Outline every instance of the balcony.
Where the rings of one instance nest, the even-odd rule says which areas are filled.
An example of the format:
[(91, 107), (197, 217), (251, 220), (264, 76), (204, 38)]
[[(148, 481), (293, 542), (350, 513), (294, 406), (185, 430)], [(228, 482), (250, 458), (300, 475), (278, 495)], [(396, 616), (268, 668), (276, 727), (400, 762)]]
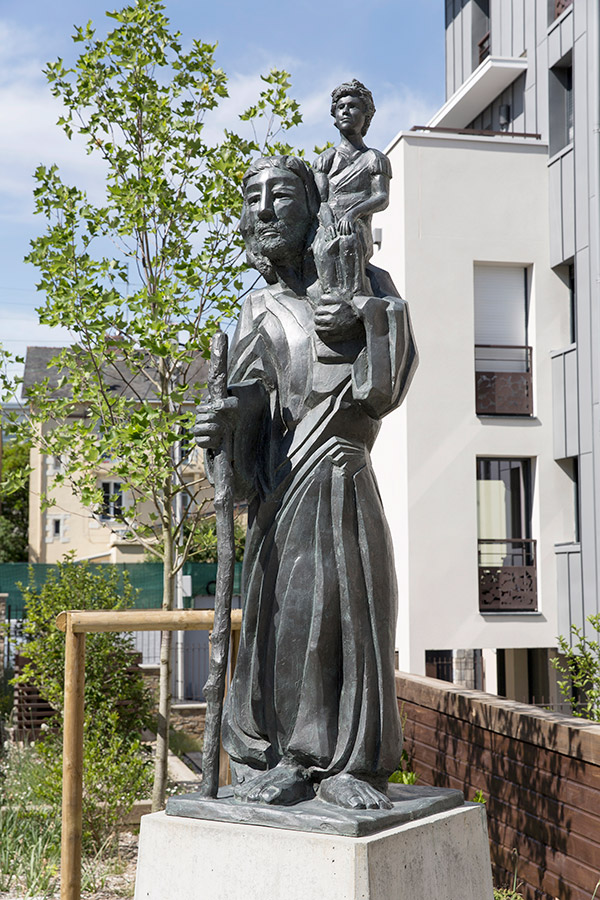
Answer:
[(478, 544), (479, 570), (479, 609), (481, 613), (492, 612), (536, 612), (537, 606), (536, 541), (529, 539), (506, 539), (479, 539)]
[(554, 10), (554, 19), (558, 18), (562, 13), (572, 5), (573, 0), (554, 0), (553, 4)]
[(507, 345), (475, 345), (476, 405), (476, 415), (533, 416), (532, 375), (532, 348), (524, 345), (508, 346)]
[(489, 30), (478, 43), (478, 64), (481, 64), (486, 58), (490, 56), (491, 48), (491, 38)]

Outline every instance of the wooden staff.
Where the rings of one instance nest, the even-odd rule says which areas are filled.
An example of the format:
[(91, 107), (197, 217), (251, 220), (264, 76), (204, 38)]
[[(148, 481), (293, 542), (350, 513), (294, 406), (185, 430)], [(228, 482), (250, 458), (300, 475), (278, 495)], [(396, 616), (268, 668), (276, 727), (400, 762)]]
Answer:
[[(208, 679), (204, 687), (207, 706), (203, 751), (203, 777), (199, 792), (208, 797), (216, 797), (218, 793), (220, 737), (231, 627), (231, 611), (235, 558), (233, 508), (232, 429), (226, 426), (222, 446), (214, 455), (213, 471), (218, 563), (216, 581), (214, 622), (211, 645), (211, 654)], [(208, 384), (210, 400), (215, 407), (223, 406), (227, 399), (227, 360), (228, 338), (222, 331), (217, 331), (212, 340)]]

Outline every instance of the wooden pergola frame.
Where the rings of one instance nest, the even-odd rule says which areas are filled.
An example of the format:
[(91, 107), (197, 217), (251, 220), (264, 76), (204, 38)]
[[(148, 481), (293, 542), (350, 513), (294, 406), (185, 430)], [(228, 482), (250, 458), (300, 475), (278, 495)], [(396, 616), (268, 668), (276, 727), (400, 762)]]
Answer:
[[(85, 633), (110, 632), (212, 630), (214, 619), (214, 610), (122, 610), (82, 611), (72, 610), (61, 612), (56, 618), (56, 625), (65, 635), (64, 729), (61, 850), (61, 900), (79, 900), (81, 889), (83, 740), (84, 713)], [(231, 671), (235, 668), (241, 625), (241, 610), (233, 610), (231, 617), (232, 638), (231, 645)]]

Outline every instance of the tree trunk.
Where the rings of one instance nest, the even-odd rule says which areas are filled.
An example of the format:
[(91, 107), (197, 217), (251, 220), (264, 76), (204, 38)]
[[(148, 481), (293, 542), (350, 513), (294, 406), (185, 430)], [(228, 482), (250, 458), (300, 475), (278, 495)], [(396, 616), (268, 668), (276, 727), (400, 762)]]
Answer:
[[(165, 806), (171, 703), (171, 663), (172, 631), (166, 631), (161, 634), (158, 714), (154, 776), (152, 796), (152, 812), (161, 811)], [(172, 527), (163, 527), (164, 548), (163, 563), (163, 598), (162, 609), (172, 610), (174, 598), (174, 553)], [(168, 510), (171, 504), (166, 504)]]

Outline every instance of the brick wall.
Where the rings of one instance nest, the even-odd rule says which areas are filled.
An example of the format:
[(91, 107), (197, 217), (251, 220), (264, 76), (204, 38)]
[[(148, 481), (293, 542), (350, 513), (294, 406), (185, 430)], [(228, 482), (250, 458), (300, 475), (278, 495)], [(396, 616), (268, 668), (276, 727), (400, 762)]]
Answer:
[(401, 713), (406, 716), (405, 746), (420, 783), (462, 789), (469, 801), (479, 789), (485, 797), (495, 884), (502, 887), (511, 884), (515, 849), (522, 894), (529, 900), (589, 900), (600, 877), (600, 725), (571, 718), (433, 679), (397, 673), (397, 694)]

